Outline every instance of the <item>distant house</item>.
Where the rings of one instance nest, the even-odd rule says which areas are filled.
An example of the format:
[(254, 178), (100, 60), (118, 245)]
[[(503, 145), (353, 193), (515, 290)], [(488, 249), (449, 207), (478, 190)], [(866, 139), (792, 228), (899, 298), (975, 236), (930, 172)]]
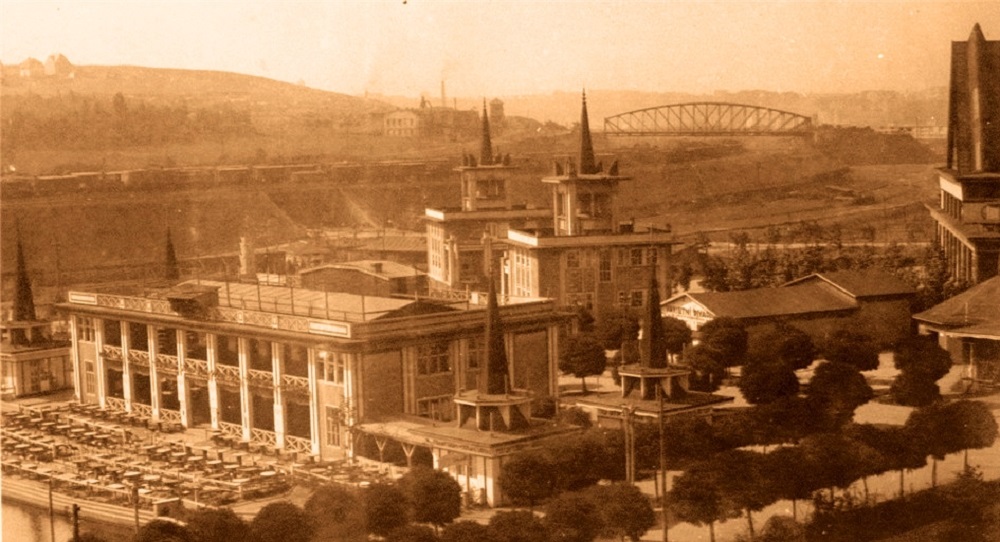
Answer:
[(422, 123), (421, 116), (415, 111), (411, 109), (402, 109), (386, 114), (383, 123), (383, 131), (384, 135), (392, 137), (416, 137), (421, 135)]
[(1000, 277), (993, 277), (927, 310), (912, 316), (919, 324), (921, 332), (937, 335), (940, 345), (949, 351), (954, 362), (968, 366), (966, 377), (973, 384), (992, 386), (1000, 385)]
[(728, 317), (742, 322), (751, 334), (762, 332), (778, 323), (791, 325), (810, 335), (815, 342), (820, 342), (834, 330), (846, 326), (862, 331), (871, 336), (883, 346), (888, 346), (910, 333), (910, 305), (915, 290), (889, 273), (869, 270), (865, 271), (842, 271), (809, 275), (776, 288), (763, 288), (730, 292), (688, 292), (676, 295), (661, 303), (661, 316), (682, 319), (694, 332), (700, 330), (707, 322), (720, 317)]
[(40, 61), (34, 58), (28, 58), (19, 64), (19, 75), (23, 78), (29, 78), (42, 76), (45, 72), (45, 67)]
[(50, 76), (55, 76), (70, 77), (73, 75), (74, 67), (64, 55), (60, 54), (53, 54), (48, 57), (44, 64), (44, 74)]

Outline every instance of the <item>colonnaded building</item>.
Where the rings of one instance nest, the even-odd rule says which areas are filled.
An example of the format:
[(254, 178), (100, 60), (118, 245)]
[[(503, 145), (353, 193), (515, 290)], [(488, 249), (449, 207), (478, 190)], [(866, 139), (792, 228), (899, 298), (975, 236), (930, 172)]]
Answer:
[(251, 447), (278, 452), (295, 452), (322, 460), (335, 460), (360, 454), (362, 441), (376, 441), (380, 455), (387, 444), (404, 452), (408, 463), (423, 463), (452, 472), (468, 493), (489, 504), (502, 502), (502, 493), (495, 482), (503, 457), (569, 430), (531, 417), (531, 402), (558, 396), (557, 367), (560, 337), (569, 331), (573, 316), (556, 310), (549, 299), (510, 299), (498, 306), (494, 292), (459, 303), (437, 303), (423, 300), (365, 296), (241, 283), (226, 283), (201, 280), (139, 293), (70, 292), (61, 307), (70, 318), (77, 400), (156, 421), (175, 421), (186, 427), (208, 427)]

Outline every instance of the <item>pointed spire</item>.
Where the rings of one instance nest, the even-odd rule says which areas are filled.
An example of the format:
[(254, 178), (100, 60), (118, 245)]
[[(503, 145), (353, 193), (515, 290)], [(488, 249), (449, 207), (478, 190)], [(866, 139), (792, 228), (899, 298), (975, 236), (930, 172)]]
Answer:
[(975, 40), (981, 42), (985, 42), (986, 40), (980, 25), (977, 21), (974, 26), (970, 35), (970, 41)]
[(595, 158), (589, 125), (585, 89), (582, 96), (582, 105), (580, 125), (581, 135), (581, 140), (579, 170), (580, 174), (600, 173), (595, 163)]
[(165, 254), (165, 279), (170, 280), (176, 280), (180, 278), (179, 266), (171, 236), (171, 231), (168, 226), (167, 232)]
[[(19, 226), (18, 226), (16, 245), (16, 274), (15, 295), (13, 309), (13, 320), (18, 321), (34, 321), (36, 317), (30, 278), (28, 277)], [(17, 329), (12, 335), (11, 339), (14, 344), (25, 344), (29, 341), (23, 330)]]
[(480, 155), (480, 164), (485, 166), (491, 164), (493, 161), (493, 154), (490, 133), (490, 126), (487, 111), (486, 101), (484, 97), (483, 102), (482, 125), (482, 131)]
[(652, 368), (666, 368), (666, 353), (665, 337), (660, 310), (660, 302), (658, 282), (655, 275), (655, 269), (651, 269), (651, 275), (647, 307), (643, 323), (643, 332), (641, 350), (641, 365)]
[(486, 347), (485, 366), (479, 377), (479, 392), (483, 394), (500, 395), (508, 392), (508, 362), (506, 354), (504, 336), (504, 325), (500, 319), (496, 293), (495, 283), (491, 276), (488, 296), (486, 330)]

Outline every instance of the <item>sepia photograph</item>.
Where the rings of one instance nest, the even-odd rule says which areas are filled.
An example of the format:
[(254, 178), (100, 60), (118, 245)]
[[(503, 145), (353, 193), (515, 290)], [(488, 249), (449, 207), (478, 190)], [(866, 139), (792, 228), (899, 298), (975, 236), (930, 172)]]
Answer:
[(0, 541), (29, 542), (997, 542), (1000, 534), (1000, 0), (0, 0)]

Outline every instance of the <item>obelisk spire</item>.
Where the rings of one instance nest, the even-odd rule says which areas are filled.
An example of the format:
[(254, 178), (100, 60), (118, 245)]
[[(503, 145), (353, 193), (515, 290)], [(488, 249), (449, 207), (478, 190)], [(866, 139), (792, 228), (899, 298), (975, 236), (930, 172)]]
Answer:
[(582, 98), (582, 104), (580, 124), (581, 136), (581, 140), (579, 170), (579, 174), (588, 174), (599, 173), (599, 169), (597, 168), (591, 135), (589, 127), (589, 120), (588, 116), (585, 89)]
[(482, 130), (480, 154), (480, 165), (488, 165), (492, 164), (494, 160), (490, 134), (490, 128), (489, 119), (487, 113), (487, 107), (485, 97), (483, 100), (482, 125)]

